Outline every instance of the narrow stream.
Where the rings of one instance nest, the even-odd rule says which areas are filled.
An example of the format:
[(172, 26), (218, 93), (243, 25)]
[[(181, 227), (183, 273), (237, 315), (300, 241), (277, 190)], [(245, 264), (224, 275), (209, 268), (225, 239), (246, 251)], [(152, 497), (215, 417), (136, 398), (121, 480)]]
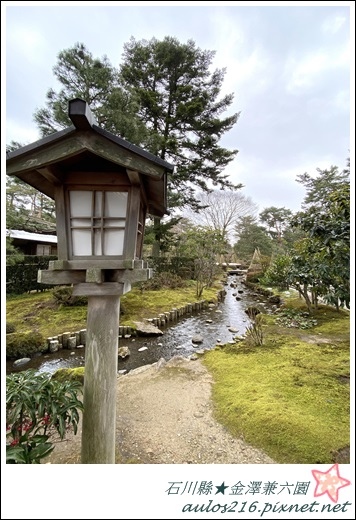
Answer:
[[(119, 347), (126, 346), (130, 349), (130, 355), (124, 359), (119, 358), (118, 371), (129, 371), (135, 368), (158, 361), (162, 357), (167, 361), (175, 355), (188, 357), (198, 350), (205, 349), (212, 349), (219, 343), (223, 344), (233, 340), (236, 335), (242, 335), (250, 321), (245, 311), (250, 305), (258, 306), (263, 312), (272, 312), (275, 307), (266, 303), (266, 298), (252, 292), (243, 284), (244, 276), (229, 275), (225, 286), (226, 294), (225, 298), (213, 308), (209, 308), (182, 318), (177, 322), (162, 328), (163, 335), (156, 337), (138, 337), (120, 338)], [(55, 353), (42, 355), (35, 357), (25, 365), (14, 367), (12, 361), (7, 361), (7, 373), (33, 368), (39, 372), (47, 372), (52, 373), (61, 368), (85, 366), (85, 348), (71, 351), (63, 349)], [(204, 340), (200, 343), (193, 343), (191, 339), (198, 335)]]

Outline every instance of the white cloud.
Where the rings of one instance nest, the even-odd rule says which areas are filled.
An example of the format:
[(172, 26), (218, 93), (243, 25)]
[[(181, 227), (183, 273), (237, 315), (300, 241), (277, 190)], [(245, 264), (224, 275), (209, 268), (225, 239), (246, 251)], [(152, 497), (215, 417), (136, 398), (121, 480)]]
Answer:
[(239, 76), (238, 80), (240, 84), (241, 83), (249, 81), (253, 78), (259, 77), (259, 85), (265, 82), (260, 76), (267, 68), (268, 64), (268, 60), (262, 53), (260, 49), (255, 49), (251, 54), (244, 59), (242, 61), (239, 65)]
[(7, 27), (7, 43), (9, 55), (16, 53), (16, 49), (21, 53), (22, 59), (24, 56), (26, 60), (30, 62), (39, 64), (43, 62), (44, 57), (47, 52), (47, 47), (46, 40), (42, 34), (35, 29), (29, 28), (22, 24)]
[(244, 186), (240, 192), (246, 196), (249, 196), (259, 207), (258, 212), (261, 212), (264, 208), (272, 206), (281, 207), (286, 207), (294, 212), (299, 211), (302, 203), (306, 195), (306, 188), (296, 180), (299, 174), (307, 173), (315, 178), (318, 174), (317, 168), (323, 169), (329, 169), (333, 164), (342, 169), (345, 163), (339, 164), (333, 155), (325, 155), (323, 158), (319, 157), (310, 158), (308, 153), (300, 153), (298, 158), (293, 161), (295, 165), (289, 168), (287, 162), (284, 166), (280, 164), (275, 166), (267, 165), (263, 158), (254, 157), (253, 155), (244, 155), (238, 156), (228, 167), (226, 172), (230, 174), (230, 180), (235, 183), (241, 182)]
[(302, 90), (311, 88), (319, 81), (322, 74), (327, 71), (338, 68), (344, 68), (349, 67), (351, 63), (351, 59), (349, 47), (347, 46), (341, 48), (332, 50), (324, 49), (309, 54), (299, 59), (293, 56), (287, 60), (285, 67), (284, 75), (287, 83), (286, 86), (287, 91), (291, 93), (297, 93)]
[(225, 10), (215, 9), (210, 16), (212, 32), (211, 36), (213, 41), (217, 43), (219, 48), (225, 47), (226, 51), (228, 52), (232, 49), (238, 49), (246, 45), (246, 31), (244, 28), (241, 17), (240, 18), (238, 13), (235, 17), (230, 15), (223, 11)]
[(18, 142), (22, 144), (29, 144), (34, 142), (40, 139), (40, 136), (38, 130), (25, 123), (20, 123), (11, 118), (7, 118), (6, 123), (6, 143), (9, 144), (11, 140)]
[(298, 63), (296, 59), (294, 58), (289, 59), (286, 64), (286, 75), (288, 79), (286, 89), (287, 91), (292, 93), (300, 91), (300, 89), (311, 87), (313, 85), (321, 70), (327, 66), (327, 56), (322, 54), (314, 54), (306, 58)]
[(334, 93), (330, 93), (330, 97), (310, 96), (305, 101), (305, 112), (311, 116), (317, 117), (321, 121), (335, 120), (335, 116), (350, 114), (350, 93), (348, 89), (343, 89)]
[(333, 104), (336, 109), (343, 112), (350, 112), (350, 94), (349, 90), (340, 90), (335, 96)]
[(274, 206), (282, 207), (283, 206), (293, 209), (297, 209), (296, 204), (296, 195), (294, 187), (292, 196), (288, 193), (290, 189), (290, 179), (284, 185), (283, 179), (275, 177), (275, 169), (266, 168), (264, 159), (242, 151), (233, 162), (227, 167), (226, 172), (233, 183), (242, 183), (244, 186), (241, 191), (242, 194), (252, 199), (252, 201), (258, 205), (258, 213), (262, 211), (265, 207)]
[(338, 32), (345, 23), (346, 22), (346, 18), (342, 16), (336, 16), (334, 17), (329, 17), (325, 19), (322, 25), (322, 31), (327, 33), (331, 33), (334, 34)]
[(254, 91), (263, 89), (267, 82), (268, 75), (265, 73), (269, 64), (268, 56), (260, 46), (252, 48), (249, 41), (248, 34), (250, 27), (242, 25), (238, 16), (234, 17), (228, 15), (222, 11), (215, 11), (213, 19), (213, 32), (212, 36), (214, 43), (214, 48), (219, 49), (214, 61), (214, 66), (227, 69), (222, 89), (223, 94), (238, 90), (243, 84), (250, 83), (249, 89)]
[(258, 47), (247, 54), (239, 53), (235, 48), (226, 53), (220, 53), (221, 61), (221, 65), (217, 64), (219, 66), (224, 66), (227, 70), (223, 85), (221, 91), (223, 95), (231, 92), (236, 92), (239, 97), (242, 94), (249, 97), (262, 91), (266, 88), (270, 81), (270, 75), (267, 74), (267, 69), (269, 66), (269, 60)]

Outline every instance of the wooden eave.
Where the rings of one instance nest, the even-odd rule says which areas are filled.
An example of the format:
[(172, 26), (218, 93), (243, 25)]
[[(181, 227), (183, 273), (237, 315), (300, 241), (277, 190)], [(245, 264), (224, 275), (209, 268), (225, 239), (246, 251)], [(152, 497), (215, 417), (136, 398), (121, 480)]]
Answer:
[(149, 213), (162, 217), (166, 212), (166, 172), (173, 172), (174, 167), (170, 164), (138, 147), (100, 128), (95, 124), (86, 129), (69, 128), (51, 135), (41, 140), (7, 154), (7, 174), (17, 177), (54, 200), (55, 186), (64, 183), (65, 171), (70, 172), (70, 163), (76, 161), (81, 155), (86, 154), (94, 158), (99, 164), (96, 168), (99, 176), (101, 172), (100, 161), (107, 166), (112, 164), (112, 172), (117, 167), (137, 172), (141, 178), (146, 191)]

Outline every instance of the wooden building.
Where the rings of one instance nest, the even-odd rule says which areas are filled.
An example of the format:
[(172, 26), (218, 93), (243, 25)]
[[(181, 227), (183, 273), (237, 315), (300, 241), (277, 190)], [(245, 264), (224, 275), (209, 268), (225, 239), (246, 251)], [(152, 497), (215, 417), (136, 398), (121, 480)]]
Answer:
[(22, 230), (7, 230), (6, 235), (12, 239), (12, 244), (25, 255), (48, 256), (57, 256), (57, 236), (53, 235), (34, 233), (27, 232)]

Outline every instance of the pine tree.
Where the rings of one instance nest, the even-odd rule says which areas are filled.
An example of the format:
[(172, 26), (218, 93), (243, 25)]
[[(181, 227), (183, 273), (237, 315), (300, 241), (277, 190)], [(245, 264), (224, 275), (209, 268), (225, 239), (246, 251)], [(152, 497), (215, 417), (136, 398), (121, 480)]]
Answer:
[(195, 187), (207, 192), (210, 188), (209, 183), (222, 188), (235, 188), (223, 171), (236, 155), (238, 150), (229, 150), (219, 145), (219, 140), (237, 121), (239, 114), (234, 114), (222, 119), (221, 114), (228, 109), (233, 101), (233, 94), (219, 97), (226, 69), (218, 69), (211, 73), (210, 68), (215, 52), (200, 50), (192, 39), (183, 45), (174, 37), (165, 37), (162, 42), (156, 39), (137, 41), (133, 38), (124, 46), (123, 61), (120, 69), (122, 82), (139, 100), (139, 117), (151, 131), (150, 140), (147, 144), (151, 152), (176, 165), (176, 172), (169, 180), (169, 187), (172, 193), (171, 206), (187, 204), (196, 208), (200, 207), (194, 195)]
[(144, 142), (146, 133), (145, 127), (137, 117), (138, 106), (133, 96), (119, 86), (118, 71), (111, 64), (106, 56), (100, 59), (93, 56), (82, 43), (76, 43), (73, 47), (62, 51), (58, 55), (57, 63), (53, 69), (54, 75), (63, 88), (58, 92), (51, 88), (47, 93), (46, 107), (37, 109), (34, 115), (34, 119), (43, 137), (72, 125), (68, 115), (68, 101), (74, 98), (79, 97), (87, 102), (99, 125), (109, 131), (126, 139), (135, 144), (140, 144)]

